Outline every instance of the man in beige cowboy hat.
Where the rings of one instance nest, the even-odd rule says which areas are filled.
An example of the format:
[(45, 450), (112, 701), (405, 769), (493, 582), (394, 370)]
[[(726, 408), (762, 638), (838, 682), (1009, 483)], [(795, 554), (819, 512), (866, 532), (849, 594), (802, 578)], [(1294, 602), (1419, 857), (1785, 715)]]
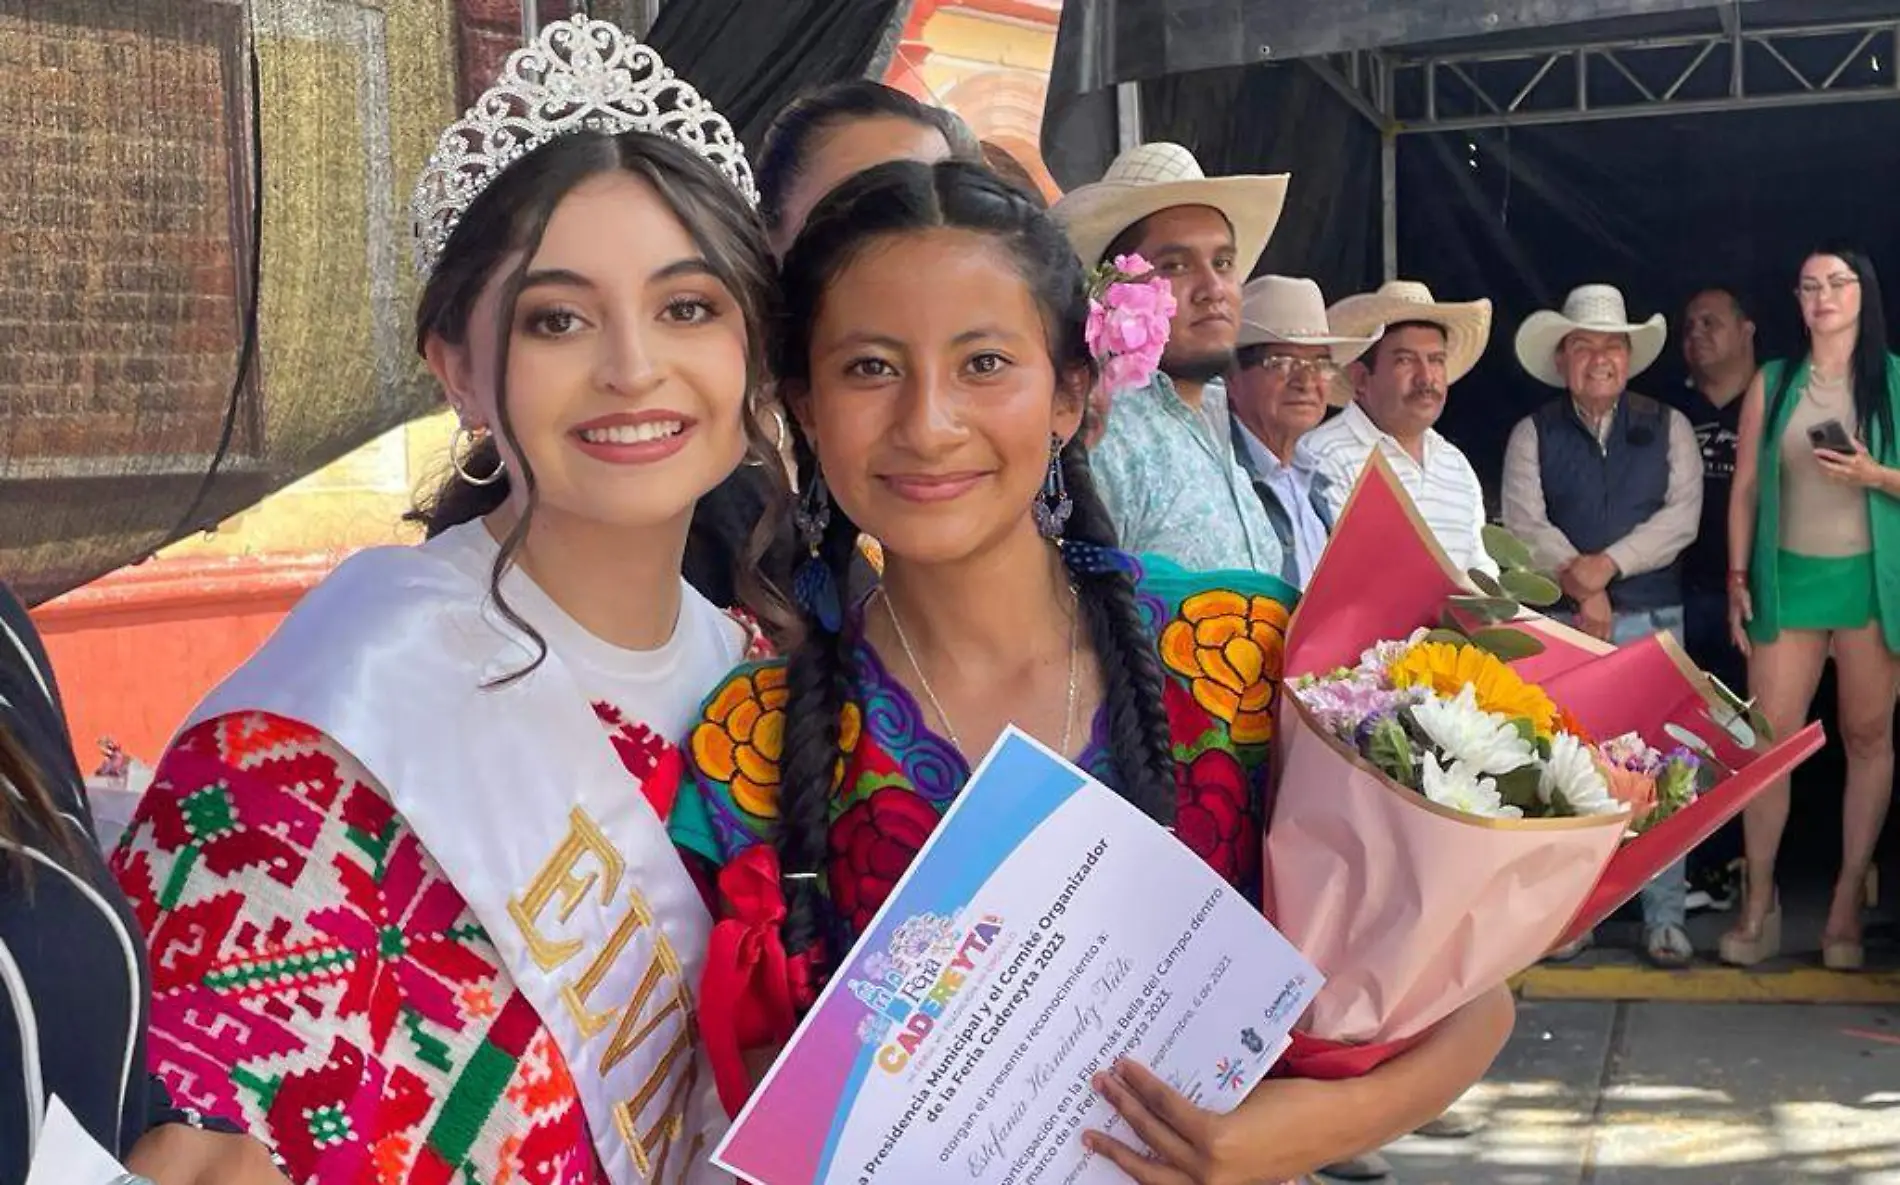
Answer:
[(1072, 190), (1052, 208), (1088, 269), (1125, 254), (1138, 254), (1170, 282), (1177, 305), (1160, 371), (1146, 387), (1111, 393), (1101, 438), (1090, 451), (1093, 474), (1127, 551), (1158, 553), (1192, 569), (1249, 568), (1278, 575), (1283, 563), (1278, 538), (1236, 457), (1220, 378), (1232, 364), (1240, 316), (1241, 284), (1256, 264), (1280, 215), (1288, 179), (1284, 176), (1206, 177), (1192, 154), (1178, 144), (1152, 143), (1129, 149), (1113, 162), (1100, 182)]
[[(1663, 352), (1667, 331), (1661, 314), (1639, 324), (1630, 320), (1622, 292), (1606, 284), (1588, 284), (1571, 291), (1560, 311), (1538, 311), (1516, 333), (1516, 354), (1527, 374), (1562, 393), (1515, 425), (1507, 445), (1503, 483), (1504, 525), (1529, 545), (1538, 565), (1559, 573), (1572, 623), (1603, 640), (1623, 644), (1661, 631), (1682, 639), (1684, 618), (1679, 558), (1698, 534), (1702, 495), (1702, 462), (1693, 427), (1681, 412), (1627, 389), (1629, 381), (1649, 368)], [(1687, 892), (1684, 865), (1678, 863), (1642, 891), (1646, 953), (1659, 965), (1675, 967), (1689, 963), (1694, 953), (1683, 925)], [(1561, 958), (1580, 952), (1582, 941), (1556, 953)]]
[(1346, 298), (1329, 309), (1329, 323), (1339, 335), (1362, 336), (1384, 328), (1375, 346), (1350, 367), (1334, 398), (1347, 405), (1342, 413), (1312, 433), (1307, 442), (1330, 484), (1335, 516), (1375, 449), (1390, 464), (1451, 561), (1463, 569), (1497, 570), (1481, 544), (1486, 515), (1482, 487), (1466, 456), (1435, 430), (1451, 385), (1468, 373), (1483, 354), (1490, 330), (1490, 301), (1440, 302), (1423, 283), (1395, 279), (1374, 292)]
[(1328, 481), (1302, 439), (1322, 422), (1343, 370), (1375, 343), (1379, 330), (1353, 338), (1332, 331), (1320, 287), (1311, 279), (1266, 275), (1244, 287), (1236, 359), (1227, 384), (1235, 451), (1272, 523), (1282, 551), (1282, 577), (1295, 588), (1303, 588), (1311, 577), (1334, 521)]

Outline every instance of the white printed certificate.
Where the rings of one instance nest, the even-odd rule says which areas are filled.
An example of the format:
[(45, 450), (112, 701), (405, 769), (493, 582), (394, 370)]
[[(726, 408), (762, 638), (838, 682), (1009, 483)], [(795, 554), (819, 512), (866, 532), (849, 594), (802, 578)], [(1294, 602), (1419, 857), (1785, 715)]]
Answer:
[(1092, 1075), (1125, 1055), (1142, 1062), (1203, 1108), (1224, 1112), (1237, 1104), (1273, 1064), (1322, 979), (1246, 900), (1165, 829), (1029, 737), (1012, 729), (997, 742), (820, 998), (714, 1154), (716, 1164), (760, 1185), (984, 1181), (985, 1185), (1065, 1185), (1122, 1180), (1119, 1171), (1085, 1151), (1079, 1136), (1090, 1127), (1138, 1142), (1090, 1085)]

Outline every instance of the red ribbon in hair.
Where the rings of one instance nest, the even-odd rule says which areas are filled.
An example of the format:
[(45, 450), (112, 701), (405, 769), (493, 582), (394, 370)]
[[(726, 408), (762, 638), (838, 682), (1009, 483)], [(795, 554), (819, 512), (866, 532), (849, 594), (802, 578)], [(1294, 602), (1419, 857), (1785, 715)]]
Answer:
[(790, 1038), (801, 1010), (813, 1001), (809, 957), (786, 955), (780, 931), (786, 912), (776, 851), (769, 843), (748, 848), (718, 872), (717, 882), (725, 916), (713, 926), (698, 1005), (699, 1027), (721, 1100), (729, 1113), (736, 1115), (753, 1087), (743, 1056), (746, 1050), (776, 1047)]

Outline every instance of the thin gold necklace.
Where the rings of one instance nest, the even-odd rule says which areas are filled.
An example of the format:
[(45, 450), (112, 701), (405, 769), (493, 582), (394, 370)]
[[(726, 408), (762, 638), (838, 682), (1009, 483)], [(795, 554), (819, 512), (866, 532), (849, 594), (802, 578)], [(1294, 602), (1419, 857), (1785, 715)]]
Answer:
[[(957, 730), (943, 707), (917, 658), (893, 602), (881, 585), (879, 595), (906, 657), (918, 679), (920, 688), (942, 724), (949, 740), (968, 764), (970, 757)], [(1069, 758), (1078, 689), (1077, 672), (1079, 609), (1079, 598), (1074, 586), (1070, 584), (1071, 620), (1066, 702), (1060, 753), (1065, 758)]]

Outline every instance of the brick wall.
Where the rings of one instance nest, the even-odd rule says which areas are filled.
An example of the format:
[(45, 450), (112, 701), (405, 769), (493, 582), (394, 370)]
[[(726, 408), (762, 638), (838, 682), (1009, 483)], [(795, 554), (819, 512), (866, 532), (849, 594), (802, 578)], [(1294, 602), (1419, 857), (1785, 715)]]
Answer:
[(133, 6), (102, 0), (0, 0), (0, 75), (9, 78), (9, 116), (0, 126), (0, 156), (9, 174), (0, 186), (0, 391), (6, 392), (8, 414), (0, 428), (0, 462), (15, 475), (84, 473), (87, 460), (135, 453), (206, 454), (215, 446), (232, 379), (241, 331), (237, 284), (246, 248), (238, 240), (239, 183), (233, 177), (240, 12), (224, 4)]

